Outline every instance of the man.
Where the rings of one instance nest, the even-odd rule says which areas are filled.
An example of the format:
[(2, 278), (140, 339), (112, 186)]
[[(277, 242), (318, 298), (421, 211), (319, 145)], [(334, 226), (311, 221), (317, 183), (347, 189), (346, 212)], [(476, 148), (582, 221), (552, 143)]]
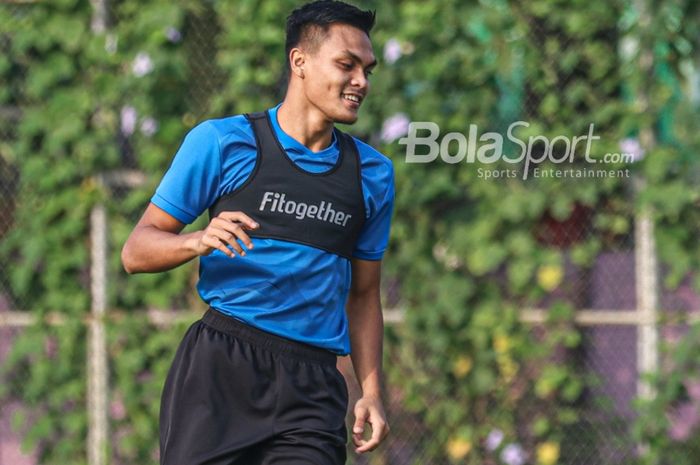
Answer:
[[(380, 388), (383, 327), (379, 291), (381, 257), (387, 244), (394, 193), (392, 163), (369, 146), (335, 129), (334, 122), (352, 124), (369, 89), (368, 77), (376, 62), (369, 37), (375, 14), (337, 1), (317, 1), (296, 9), (287, 20), (286, 50), (290, 77), (284, 102), (266, 112), (206, 121), (194, 128), (186, 137), (145, 212), (123, 247), (122, 262), (128, 273), (164, 271), (200, 256), (199, 294), (210, 307), (202, 318), (190, 327), (179, 346), (163, 390), (160, 420), (161, 465), (332, 465), (345, 463), (347, 387), (336, 365), (336, 357), (350, 353), (363, 394), (354, 407), (353, 441), (359, 454), (375, 449), (388, 433)], [(211, 221), (204, 230), (180, 235), (182, 228), (208, 209)]]

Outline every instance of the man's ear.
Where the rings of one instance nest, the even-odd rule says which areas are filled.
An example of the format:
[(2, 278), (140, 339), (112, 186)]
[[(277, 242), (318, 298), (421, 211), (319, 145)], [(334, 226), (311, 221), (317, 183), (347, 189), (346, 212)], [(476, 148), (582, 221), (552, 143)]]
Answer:
[(305, 54), (301, 49), (297, 48), (293, 48), (290, 52), (290, 57), (291, 70), (293, 74), (300, 78), (304, 79), (304, 74)]

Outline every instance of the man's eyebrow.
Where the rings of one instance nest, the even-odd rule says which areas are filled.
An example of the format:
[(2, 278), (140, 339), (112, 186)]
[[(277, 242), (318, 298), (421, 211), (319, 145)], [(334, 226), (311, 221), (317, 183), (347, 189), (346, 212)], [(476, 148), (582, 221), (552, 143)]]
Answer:
[[(348, 50), (344, 50), (344, 52), (343, 53), (349, 57), (354, 61), (359, 63), (363, 63), (360, 57), (354, 53)], [(376, 59), (370, 63), (365, 67), (367, 68), (372, 68), (377, 65), (377, 61)]]

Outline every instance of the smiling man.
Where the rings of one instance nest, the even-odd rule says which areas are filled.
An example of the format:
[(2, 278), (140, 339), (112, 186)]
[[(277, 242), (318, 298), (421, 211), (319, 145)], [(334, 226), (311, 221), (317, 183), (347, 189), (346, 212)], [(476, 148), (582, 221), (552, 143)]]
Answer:
[[(176, 351), (162, 394), (160, 420), (160, 448), (162, 465), (337, 465), (345, 463), (347, 386), (336, 366), (337, 357), (350, 354), (363, 394), (354, 407), (353, 440), (358, 454), (374, 450), (388, 433), (380, 388), (383, 326), (379, 292), (381, 259), (387, 245), (394, 195), (392, 162), (366, 144), (334, 128), (335, 123), (353, 124), (369, 89), (369, 75), (376, 62), (369, 36), (375, 14), (338, 1), (317, 1), (298, 8), (287, 19), (286, 52), (290, 78), (284, 102), (266, 111), (205, 121), (188, 134), (122, 251), (122, 262), (128, 273), (164, 271), (200, 257), (198, 292), (210, 309), (190, 327)], [(182, 235), (182, 229), (208, 210), (209, 222), (205, 229)]]

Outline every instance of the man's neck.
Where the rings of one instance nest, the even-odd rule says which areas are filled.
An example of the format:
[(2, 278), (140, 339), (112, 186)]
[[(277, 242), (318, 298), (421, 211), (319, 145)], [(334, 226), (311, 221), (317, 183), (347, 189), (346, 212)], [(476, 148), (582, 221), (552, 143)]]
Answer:
[(277, 114), (277, 120), (280, 127), (285, 133), (311, 150), (315, 152), (321, 151), (330, 145), (332, 138), (333, 123), (323, 116), (321, 112), (307, 102), (297, 102), (288, 95), (278, 109)]

